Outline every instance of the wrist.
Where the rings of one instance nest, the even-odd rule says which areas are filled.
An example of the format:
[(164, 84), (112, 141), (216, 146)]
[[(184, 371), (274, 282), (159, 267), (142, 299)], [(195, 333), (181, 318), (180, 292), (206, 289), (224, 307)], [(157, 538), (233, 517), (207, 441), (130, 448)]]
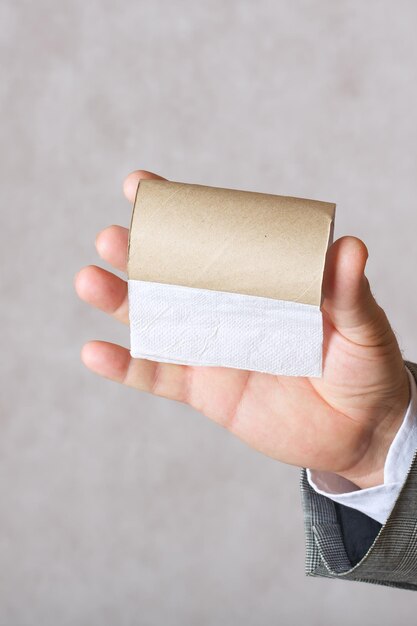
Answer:
[(410, 400), (411, 393), (408, 373), (404, 369), (404, 379), (397, 396), (397, 400), (383, 420), (377, 423), (374, 427), (366, 453), (358, 463), (347, 471), (337, 472), (337, 474), (349, 480), (361, 489), (369, 488), (384, 484), (384, 470), (389, 450), (404, 420)]

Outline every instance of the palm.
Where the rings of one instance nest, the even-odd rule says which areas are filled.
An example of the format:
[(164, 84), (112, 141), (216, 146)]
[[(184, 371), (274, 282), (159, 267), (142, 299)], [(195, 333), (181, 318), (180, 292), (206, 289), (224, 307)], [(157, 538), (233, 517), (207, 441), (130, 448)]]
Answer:
[[(358, 281), (366, 260), (366, 248), (351, 237), (352, 241), (336, 242), (329, 252), (324, 281), (324, 365), (323, 378), (300, 378), (279, 376), (219, 367), (194, 367), (132, 359), (125, 348), (103, 342), (91, 342), (84, 347), (83, 359), (87, 366), (102, 375), (139, 389), (189, 404), (229, 430), (258, 450), (286, 463), (333, 471), (345, 471), (360, 465), (378, 424), (395, 409), (400, 411), (406, 400), (406, 394), (399, 395), (408, 384), (397, 342), (382, 311), (371, 299), (368, 303), (376, 308), (371, 319), (369, 312), (350, 312), (346, 304), (358, 289)], [(84, 269), (77, 276), (76, 287), (80, 297), (124, 322), (128, 323), (127, 287), (125, 282), (105, 270), (93, 266)], [(125, 271), (128, 231), (120, 227), (112, 227), (102, 232), (96, 242), (101, 256), (116, 268)], [(125, 190), (131, 201), (139, 178), (155, 176), (145, 172), (132, 174), (125, 183)]]
[(280, 376), (223, 368), (201, 367), (185, 368), (183, 380), (190, 382), (185, 400), (204, 414), (227, 428), (257, 450), (284, 462), (296, 465), (333, 470), (349, 467), (361, 455), (368, 444), (373, 422), (378, 418), (384, 405), (384, 376), (392, 384), (393, 364), (382, 355), (386, 348), (355, 345), (338, 332), (329, 322), (325, 320), (325, 351), (324, 374), (322, 379)]

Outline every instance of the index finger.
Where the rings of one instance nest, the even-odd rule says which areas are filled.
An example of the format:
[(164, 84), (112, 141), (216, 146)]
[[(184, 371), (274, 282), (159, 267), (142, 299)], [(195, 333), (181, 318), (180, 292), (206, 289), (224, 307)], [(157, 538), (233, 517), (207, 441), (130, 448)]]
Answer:
[(129, 174), (124, 181), (123, 186), (123, 190), (126, 197), (132, 204), (135, 200), (136, 192), (140, 180), (145, 179), (166, 180), (165, 178), (158, 175), (154, 173), (144, 170), (136, 170)]

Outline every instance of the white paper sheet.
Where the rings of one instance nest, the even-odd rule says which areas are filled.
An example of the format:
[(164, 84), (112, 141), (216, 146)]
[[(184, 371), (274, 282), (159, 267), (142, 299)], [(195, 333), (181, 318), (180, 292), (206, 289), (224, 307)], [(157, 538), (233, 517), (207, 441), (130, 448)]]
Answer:
[(128, 280), (131, 345), (131, 356), (157, 361), (202, 366), (221, 366), (291, 376), (322, 377), (322, 349), (323, 333), (322, 314), (318, 306), (249, 295), (137, 280)]

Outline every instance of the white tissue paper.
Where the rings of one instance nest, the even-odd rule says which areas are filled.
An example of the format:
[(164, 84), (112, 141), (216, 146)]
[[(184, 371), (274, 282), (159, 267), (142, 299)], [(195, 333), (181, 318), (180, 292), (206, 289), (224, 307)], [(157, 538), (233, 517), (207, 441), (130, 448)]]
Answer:
[(290, 376), (320, 377), (322, 373), (322, 351), (323, 331), (322, 315), (320, 306), (249, 295), (132, 279), (128, 280), (131, 352), (132, 357), (164, 362), (203, 366), (222, 366)]

